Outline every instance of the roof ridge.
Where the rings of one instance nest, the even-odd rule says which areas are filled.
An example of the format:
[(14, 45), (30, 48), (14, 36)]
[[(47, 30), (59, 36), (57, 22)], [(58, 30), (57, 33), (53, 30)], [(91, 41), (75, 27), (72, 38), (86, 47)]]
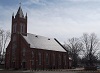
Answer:
[(34, 35), (46, 38), (50, 39), (54, 39), (55, 38), (51, 38), (43, 36), (37, 34), (27, 33), (28, 34)]

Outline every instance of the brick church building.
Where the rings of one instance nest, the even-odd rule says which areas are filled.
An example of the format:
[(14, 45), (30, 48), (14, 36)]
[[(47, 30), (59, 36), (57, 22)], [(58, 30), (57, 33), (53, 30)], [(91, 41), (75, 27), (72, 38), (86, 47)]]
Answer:
[(67, 52), (57, 39), (53, 38), (49, 38), (41, 36), (34, 34), (27, 33), (27, 14), (24, 16), (21, 6), (20, 6), (15, 16), (13, 15), (12, 14), (12, 19), (11, 36), (11, 40), (8, 45), (6, 49), (5, 67), (7, 69), (67, 69), (68, 67), (69, 62), (68, 57), (68, 50)]

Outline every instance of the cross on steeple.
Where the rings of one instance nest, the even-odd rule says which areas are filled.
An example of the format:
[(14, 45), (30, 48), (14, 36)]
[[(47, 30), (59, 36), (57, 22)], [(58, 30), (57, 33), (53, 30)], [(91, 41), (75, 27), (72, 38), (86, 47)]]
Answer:
[(20, 8), (21, 6), (21, 1), (19, 4)]
[(19, 5), (21, 8), (21, 0), (20, 0)]
[(22, 2), (23, 1), (19, 0), (19, 4), (20, 8), (22, 4)]

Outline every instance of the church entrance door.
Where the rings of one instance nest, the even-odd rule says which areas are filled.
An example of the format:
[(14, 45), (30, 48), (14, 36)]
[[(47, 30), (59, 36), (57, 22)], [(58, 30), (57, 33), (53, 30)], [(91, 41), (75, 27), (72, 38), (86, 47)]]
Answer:
[(12, 62), (12, 68), (15, 68), (15, 62)]
[(26, 62), (22, 62), (22, 68), (25, 69), (26, 67)]

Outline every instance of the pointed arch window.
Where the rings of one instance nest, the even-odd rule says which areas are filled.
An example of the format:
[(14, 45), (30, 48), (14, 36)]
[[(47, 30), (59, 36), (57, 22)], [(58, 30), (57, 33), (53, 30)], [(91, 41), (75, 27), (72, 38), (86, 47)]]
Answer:
[(39, 51), (38, 56), (38, 64), (41, 65), (41, 53)]
[(20, 25), (20, 32), (23, 33), (25, 32), (25, 26), (22, 22)]
[(55, 65), (55, 54), (53, 52), (53, 65)]
[(66, 66), (66, 55), (64, 55), (64, 63)]
[(49, 55), (50, 54), (46, 53), (46, 64), (49, 65)]
[(61, 65), (61, 55), (59, 53), (59, 57), (58, 60), (59, 58), (58, 62), (59, 60), (59, 65)]
[(23, 49), (22, 53), (23, 51), (23, 56), (25, 56), (26, 49), (24, 47)]
[(34, 52), (32, 50), (32, 57), (31, 64), (34, 65)]
[(13, 26), (13, 33), (16, 33), (17, 28), (17, 24), (16, 22)]
[(12, 46), (12, 57), (15, 57), (15, 54), (17, 46), (16, 43), (13, 43)]
[(34, 59), (34, 52), (32, 50), (32, 59)]

